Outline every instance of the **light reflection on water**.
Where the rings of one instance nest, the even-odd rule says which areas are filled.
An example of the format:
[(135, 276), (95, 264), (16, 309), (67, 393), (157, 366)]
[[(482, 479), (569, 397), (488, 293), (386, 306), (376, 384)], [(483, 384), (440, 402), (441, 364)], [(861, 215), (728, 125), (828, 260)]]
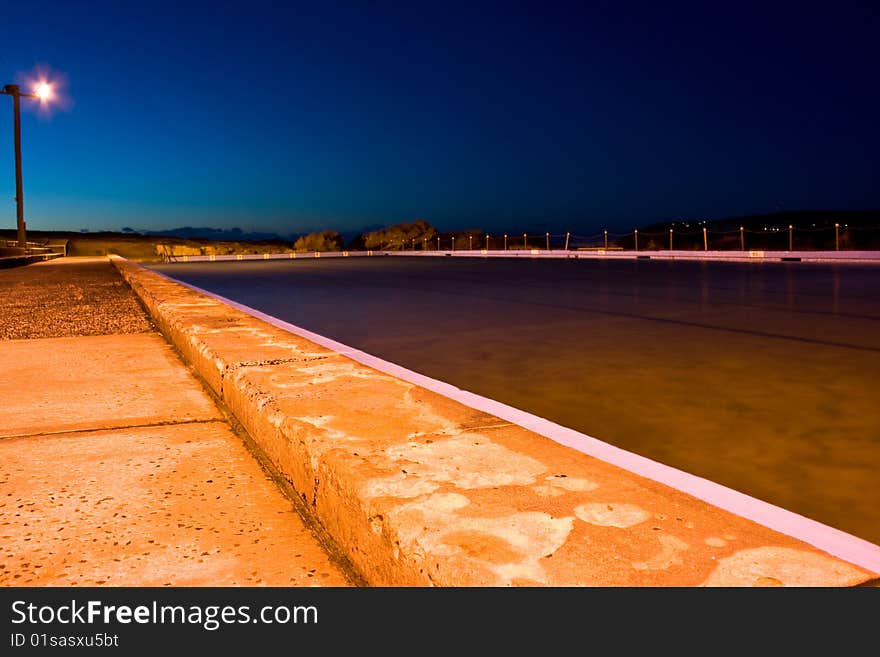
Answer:
[(163, 272), (432, 377), (528, 411), (648, 457), (710, 479), (880, 544), (880, 403), (880, 268), (852, 265), (563, 260), (399, 258), (340, 259), (154, 265)]

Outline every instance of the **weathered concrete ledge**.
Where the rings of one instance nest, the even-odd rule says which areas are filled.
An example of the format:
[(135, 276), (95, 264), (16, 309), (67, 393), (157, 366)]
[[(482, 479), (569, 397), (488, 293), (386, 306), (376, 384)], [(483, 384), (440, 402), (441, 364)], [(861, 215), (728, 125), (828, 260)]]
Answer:
[(372, 586), (700, 586), (852, 586), (878, 576), (800, 541), (713, 506), (677, 490), (566, 447), (523, 428), (365, 366), (122, 259), (112, 260), (148, 309), (163, 333), (234, 414)]

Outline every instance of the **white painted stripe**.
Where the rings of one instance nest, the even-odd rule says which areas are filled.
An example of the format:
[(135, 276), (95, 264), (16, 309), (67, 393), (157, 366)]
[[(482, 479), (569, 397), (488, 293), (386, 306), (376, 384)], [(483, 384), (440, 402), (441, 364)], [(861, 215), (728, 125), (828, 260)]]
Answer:
[(365, 365), (523, 427), (554, 441), (641, 476), (671, 487), (715, 506), (802, 541), (867, 570), (880, 574), (880, 546), (842, 531), (714, 482), (646, 458), (506, 404), (460, 389), (450, 384), (423, 375), (282, 320), (240, 303), (158, 272), (153, 272), (282, 329), (337, 352)]

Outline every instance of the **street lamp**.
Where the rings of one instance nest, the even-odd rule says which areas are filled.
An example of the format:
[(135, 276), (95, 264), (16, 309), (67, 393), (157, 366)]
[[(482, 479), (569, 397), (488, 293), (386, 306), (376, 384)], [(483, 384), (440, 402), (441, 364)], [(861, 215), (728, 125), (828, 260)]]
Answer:
[(36, 99), (42, 102), (47, 101), (51, 95), (51, 86), (43, 81), (36, 88), (33, 94), (21, 93), (19, 85), (12, 84), (4, 86), (0, 93), (13, 96), (15, 165), (16, 185), (17, 233), (19, 247), (23, 248), (27, 247), (26, 233), (23, 208), (23, 191), (21, 157), (20, 112), (20, 97)]

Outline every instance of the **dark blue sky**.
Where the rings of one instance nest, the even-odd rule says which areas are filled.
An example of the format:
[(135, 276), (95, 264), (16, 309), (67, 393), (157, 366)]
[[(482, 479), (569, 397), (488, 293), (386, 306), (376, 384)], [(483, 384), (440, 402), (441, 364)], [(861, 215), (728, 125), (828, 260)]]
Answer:
[[(29, 110), (23, 118), (25, 209), (29, 229), (155, 229), (187, 225), (266, 230), (286, 234), (325, 227), (343, 231), (423, 217), (443, 229), (594, 231), (604, 227), (626, 230), (663, 218), (699, 219), (784, 209), (879, 208), (880, 14), (875, 3), (631, 3), (627, 2), (441, 3), (119, 2), (3, 2), (2, 83), (14, 82), (41, 66), (64, 75), (70, 106), (47, 117)], [(0, 96), (0, 189), (2, 226), (15, 228), (11, 100)]]

